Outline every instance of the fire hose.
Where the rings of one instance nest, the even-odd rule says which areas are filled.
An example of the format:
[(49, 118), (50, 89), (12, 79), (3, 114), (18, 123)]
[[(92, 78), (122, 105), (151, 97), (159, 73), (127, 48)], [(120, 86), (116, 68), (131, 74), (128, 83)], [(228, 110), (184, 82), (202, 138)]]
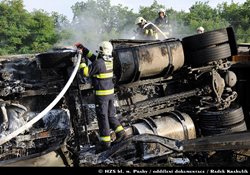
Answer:
[(71, 75), (66, 84), (62, 90), (52, 102), (41, 112), (35, 117), (27, 123), (13, 132), (6, 136), (0, 139), (0, 145), (1, 145), (9, 141), (13, 138), (17, 136), (21, 133), (22, 133), (26, 130), (30, 128), (37, 122), (47, 114), (61, 99), (65, 94), (69, 88), (72, 83), (74, 79), (77, 74), (78, 70), (81, 60), (81, 54), (79, 53), (77, 57), (77, 58), (74, 69)]
[[(143, 28), (145, 28), (149, 25), (151, 24), (152, 25), (163, 35), (165, 39), (169, 38), (164, 34), (166, 33), (162, 32), (162, 30), (153, 23), (152, 22), (148, 22)], [(135, 36), (131, 38), (131, 39), (135, 39)]]
[(167, 36), (163, 33), (165, 32), (161, 32), (163, 31), (154, 24), (155, 23), (149, 22), (144, 26), (144, 28), (150, 24), (154, 26), (164, 37), (166, 40), (167, 38)]

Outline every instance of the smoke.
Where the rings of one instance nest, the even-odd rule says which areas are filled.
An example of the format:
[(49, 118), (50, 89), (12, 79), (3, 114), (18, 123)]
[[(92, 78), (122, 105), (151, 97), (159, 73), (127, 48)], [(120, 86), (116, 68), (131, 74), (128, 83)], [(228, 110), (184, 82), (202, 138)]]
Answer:
[(184, 37), (189, 36), (195, 34), (196, 34), (196, 30), (193, 30), (189, 27), (191, 26), (185, 25), (183, 21), (179, 21), (173, 20), (171, 22), (170, 20), (169, 29), (169, 35), (172, 37), (182, 39)]
[(84, 14), (79, 17), (73, 20), (69, 26), (64, 26), (64, 30), (68, 32), (69, 36), (65, 39), (59, 42), (57, 45), (62, 46), (66, 46), (70, 45), (72, 46), (77, 42), (81, 42), (86, 47), (93, 51), (95, 51), (97, 48), (98, 43), (102, 41), (105, 37), (105, 35), (103, 31), (102, 30), (102, 23), (100, 19), (89, 16), (89, 17), (85, 14)]
[(128, 26), (127, 26), (123, 29), (125, 30), (122, 30), (119, 36), (120, 36), (120, 39), (135, 39), (137, 37), (136, 34), (136, 26), (134, 25), (135, 26), (131, 25), (130, 25)]
[(132, 25), (127, 25), (120, 31), (117, 30), (116, 24), (113, 24), (113, 21), (109, 20), (106, 20), (94, 13), (92, 9), (88, 11), (84, 11), (81, 15), (74, 19), (73, 20), (70, 25), (66, 26), (65, 25), (63, 30), (68, 32), (69, 36), (65, 39), (61, 40), (60, 42), (55, 45), (58, 47), (69, 46), (73, 46), (75, 42), (80, 42), (86, 47), (93, 52), (95, 52), (98, 48), (98, 44), (103, 41), (106, 40), (108, 41), (112, 39), (131, 39), (135, 34), (134, 35), (134, 30), (136, 26)]
[[(66, 26), (63, 26), (63, 31), (67, 31), (65, 32), (68, 33), (67, 37), (56, 44), (56, 47), (73, 46), (75, 42), (80, 42), (86, 47), (94, 53), (98, 48), (98, 44), (104, 40), (121, 39), (143, 39), (138, 36), (135, 31), (137, 27), (134, 23), (134, 17), (128, 16), (127, 19), (122, 18), (122, 21), (118, 19), (117, 15), (110, 13), (105, 16), (101, 16), (95, 12), (91, 9), (85, 9), (81, 14), (74, 18), (72, 22)], [(166, 34), (168, 38), (178, 38), (180, 39), (191, 34), (195, 34), (195, 31), (190, 30), (190, 27), (184, 25), (184, 22), (175, 20), (172, 20), (168, 26), (164, 29), (162, 31)], [(158, 34), (160, 39), (166, 39), (160, 34)], [(122, 28), (121, 25), (125, 25)]]

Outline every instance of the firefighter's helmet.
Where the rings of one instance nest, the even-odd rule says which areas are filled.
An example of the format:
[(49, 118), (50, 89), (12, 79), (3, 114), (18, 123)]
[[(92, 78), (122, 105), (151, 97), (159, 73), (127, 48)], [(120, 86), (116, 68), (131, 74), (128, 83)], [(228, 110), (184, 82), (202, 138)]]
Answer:
[(201, 26), (197, 28), (197, 33), (204, 33), (204, 28)]
[(104, 41), (100, 43), (99, 46), (99, 52), (103, 54), (103, 55), (110, 56), (112, 55), (113, 48), (112, 44), (108, 41)]
[(158, 14), (163, 13), (165, 16), (165, 9), (161, 8), (158, 10)]
[(135, 23), (136, 25), (142, 23), (140, 24), (145, 24), (147, 21), (142, 17), (138, 17), (135, 21)]

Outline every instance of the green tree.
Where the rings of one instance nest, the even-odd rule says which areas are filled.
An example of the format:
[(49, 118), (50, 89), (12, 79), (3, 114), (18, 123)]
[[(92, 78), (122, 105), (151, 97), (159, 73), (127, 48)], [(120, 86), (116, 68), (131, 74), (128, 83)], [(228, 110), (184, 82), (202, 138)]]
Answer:
[(26, 38), (26, 37), (30, 35), (30, 30), (26, 27), (30, 24), (31, 18), (27, 11), (25, 10), (24, 9), (22, 0), (5, 0), (0, 3), (0, 54), (6, 54), (18, 52), (22, 47), (24, 43), (23, 43)]
[(57, 36), (54, 20), (49, 14), (44, 11), (40, 10), (38, 10), (31, 13), (31, 18), (32, 20), (29, 27), (30, 33), (29, 37), (28, 35), (24, 44), (28, 46), (26, 47), (29, 47), (31, 52), (42, 52), (47, 50), (53, 46), (53, 44), (57, 42), (58, 40), (58, 34)]
[(215, 8), (213, 8), (208, 5), (208, 1), (206, 2), (197, 2), (189, 9), (190, 11), (187, 18), (188, 24), (193, 29), (191, 30), (196, 31), (196, 28), (200, 26), (203, 26), (207, 32), (208, 31), (209, 31), (221, 28), (227, 27), (229, 24), (226, 20), (219, 15), (219, 11)]
[(62, 43), (60, 44), (65, 44), (63, 43), (65, 40), (69, 40), (73, 35), (71, 30), (69, 30), (71, 26), (71, 24), (69, 20), (68, 20), (66, 16), (63, 15), (56, 12), (52, 12), (52, 16), (53, 18), (56, 31), (58, 41)]
[(0, 55), (7, 54), (29, 53), (42, 52), (47, 50), (52, 47), (53, 44), (57, 42), (60, 37), (57, 33), (54, 18), (50, 15), (42, 10), (38, 10), (31, 13), (27, 12), (24, 8), (23, 1), (21, 0), (4, 0), (0, 2)]
[(238, 42), (240, 43), (244, 42), (242, 43), (250, 43), (250, 30), (249, 26), (250, 22), (250, 16), (249, 9), (250, 1), (247, 2), (242, 5), (242, 9), (241, 13), (242, 13), (240, 20), (240, 24), (239, 27), (235, 27), (236, 29), (236, 34), (238, 38)]
[(220, 10), (220, 15), (230, 23), (230, 25), (234, 27), (236, 34), (238, 42), (250, 42), (250, 31), (249, 27), (250, 21), (250, 14), (249, 12), (250, 0), (246, 0), (246, 2), (242, 4), (236, 3), (227, 4), (229, 3), (223, 3), (218, 6), (219, 12)]
[(237, 28), (237, 26), (238, 28), (241, 22), (240, 19), (242, 15), (241, 11), (241, 7), (240, 6), (238, 3), (231, 3), (230, 5), (226, 2), (218, 5), (218, 10), (221, 17), (225, 19), (233, 26)]

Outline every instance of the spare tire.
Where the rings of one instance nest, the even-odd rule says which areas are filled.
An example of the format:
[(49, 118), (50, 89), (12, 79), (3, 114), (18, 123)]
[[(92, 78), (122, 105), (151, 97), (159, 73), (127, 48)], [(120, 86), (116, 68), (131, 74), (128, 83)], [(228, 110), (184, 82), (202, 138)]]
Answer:
[(183, 40), (182, 41), (184, 50), (191, 51), (199, 50), (212, 45), (216, 45), (228, 42), (229, 41), (227, 29), (221, 29), (213, 31), (212, 31), (187, 37), (183, 38)]
[(225, 59), (231, 56), (231, 52), (229, 44), (224, 44), (222, 45), (210, 47), (192, 52), (186, 53), (186, 55), (185, 55), (188, 62), (193, 66), (199, 66), (207, 64), (210, 62), (219, 60), (224, 59)]

